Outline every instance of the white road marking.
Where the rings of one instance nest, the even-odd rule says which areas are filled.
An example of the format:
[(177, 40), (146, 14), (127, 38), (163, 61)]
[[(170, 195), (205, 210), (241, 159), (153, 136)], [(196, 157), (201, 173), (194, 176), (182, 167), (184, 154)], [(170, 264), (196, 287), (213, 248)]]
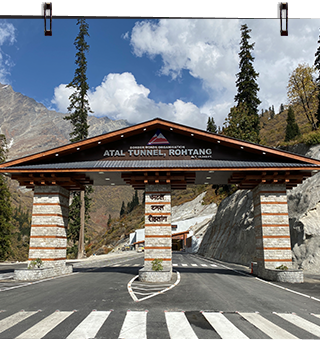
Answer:
[(201, 264), (201, 266), (205, 267), (209, 267), (208, 266), (207, 264)]
[(311, 314), (314, 316), (318, 318), (320, 318), (320, 314)]
[(182, 266), (186, 267), (187, 266), (189, 265), (187, 264), (182, 264)]
[(133, 267), (134, 267), (143, 266), (139, 264), (134, 264)]
[(195, 264), (191, 264), (191, 266), (194, 266), (195, 267), (199, 265)]
[(127, 311), (127, 313), (123, 324), (120, 332), (119, 339), (146, 339), (146, 324), (147, 312)]
[(112, 312), (108, 311), (92, 311), (69, 335), (66, 339), (90, 339), (94, 338), (101, 327), (110, 314)]
[(184, 313), (185, 312), (165, 312), (165, 316), (168, 329), (169, 333), (171, 339), (198, 339), (198, 338), (193, 330), (186, 317)]
[(219, 313), (214, 313), (204, 312), (202, 313), (207, 320), (215, 330), (221, 337), (223, 339), (248, 339), (248, 337), (243, 333), (228, 320), (223, 314)]
[(260, 314), (256, 313), (239, 313), (239, 315), (240, 315), (252, 324), (258, 328), (272, 339), (296, 339), (298, 338), (280, 327), (261, 316)]
[(313, 334), (317, 336), (318, 337), (320, 337), (320, 326), (317, 325), (294, 314), (280, 313), (274, 313), (277, 315), (295, 325), (307, 331), (308, 332)]
[(216, 267), (218, 266), (214, 264), (210, 264), (210, 266), (215, 267)]
[(29, 317), (37, 313), (37, 311), (25, 312), (27, 311), (20, 311), (0, 321), (0, 333), (10, 328)]
[(43, 337), (59, 324), (73, 313), (74, 312), (64, 312), (56, 311), (44, 319), (42, 320), (32, 327), (18, 336), (17, 339), (39, 339)]
[(173, 268), (174, 267), (178, 266), (178, 264), (173, 264)]

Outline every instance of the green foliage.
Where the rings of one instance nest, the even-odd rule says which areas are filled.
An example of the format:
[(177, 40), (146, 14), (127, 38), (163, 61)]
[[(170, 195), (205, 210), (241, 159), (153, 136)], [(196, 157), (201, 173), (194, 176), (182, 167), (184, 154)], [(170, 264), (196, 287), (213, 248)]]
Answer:
[(279, 114), (283, 112), (284, 110), (284, 106), (281, 102), (279, 110)]
[(223, 134), (232, 137), (239, 139), (244, 140), (255, 143), (259, 143), (260, 141), (259, 133), (259, 129), (252, 128), (258, 124), (259, 124), (259, 115), (250, 115), (247, 107), (245, 103), (240, 103), (239, 105), (230, 109), (230, 112), (224, 123)]
[(138, 194), (136, 189), (135, 192), (133, 196), (131, 201), (128, 202), (126, 208), (123, 200), (120, 212), (120, 219), (123, 215), (128, 214), (133, 211), (134, 208), (139, 205), (139, 199)]
[[(240, 50), (239, 54), (240, 60), (239, 65), (240, 71), (237, 75), (236, 85), (237, 89), (237, 93), (235, 97), (235, 101), (238, 106), (245, 103), (248, 109), (249, 116), (258, 115), (258, 107), (261, 102), (258, 98), (257, 94), (259, 90), (258, 84), (256, 83), (256, 79), (259, 75), (254, 69), (253, 64), (254, 58), (251, 53), (254, 47), (254, 43), (250, 44), (249, 43), (251, 29), (248, 29), (247, 25), (245, 24), (241, 26), (241, 35)], [(257, 126), (253, 126), (254, 129), (257, 129)]]
[[(0, 260), (6, 260), (10, 255), (12, 251), (11, 248), (11, 242), (12, 220), (12, 214), (11, 197), (9, 189), (8, 181), (2, 173), (0, 176)], [(4, 135), (0, 135), (0, 161), (1, 163), (6, 160), (7, 150), (6, 139)]]
[(286, 270), (284, 271), (288, 270), (288, 267), (284, 265), (281, 265), (277, 267), (274, 269), (282, 270)]
[(89, 50), (89, 45), (85, 42), (85, 37), (89, 36), (88, 29), (88, 25), (83, 18), (77, 20), (77, 25), (79, 25), (79, 33), (75, 40), (74, 44), (77, 50), (75, 63), (78, 67), (76, 68), (74, 78), (67, 86), (75, 90), (73, 94), (69, 97), (70, 103), (68, 109), (69, 115), (64, 117), (65, 120), (70, 120), (74, 130), (70, 133), (70, 141), (74, 142), (85, 139), (87, 138), (89, 126), (87, 123), (88, 112), (94, 113), (90, 110), (87, 94), (89, 87), (86, 74), (87, 68), (86, 52)]
[(41, 268), (41, 267), (43, 263), (43, 261), (39, 258), (38, 258), (35, 260), (30, 261), (28, 268), (28, 269)]
[[(79, 240), (80, 224), (80, 209), (81, 207), (80, 192), (73, 192), (72, 195), (73, 197), (72, 202), (69, 207), (69, 218), (67, 234), (68, 241), (71, 241), (73, 245)], [(91, 201), (92, 200), (91, 195), (93, 192), (92, 186), (86, 186), (85, 189), (85, 228), (88, 223), (90, 219), (90, 215)]]
[(164, 261), (161, 259), (155, 259), (151, 262), (152, 264), (152, 270), (157, 271), (162, 271), (163, 269), (162, 262)]
[(288, 110), (287, 121), (286, 131), (285, 140), (287, 142), (294, 139), (296, 137), (300, 135), (300, 132), (298, 124), (295, 121), (295, 117), (294, 112), (292, 108), (292, 106), (290, 106)]
[(239, 55), (240, 59), (239, 66), (240, 70), (237, 76), (236, 84), (237, 90), (235, 97), (236, 106), (232, 108), (224, 124), (223, 134), (229, 136), (256, 143), (260, 142), (259, 132), (260, 130), (260, 124), (258, 112), (258, 107), (261, 102), (257, 95), (259, 88), (256, 79), (259, 74), (254, 70), (253, 65), (254, 58), (251, 53), (251, 50), (253, 50), (254, 44), (249, 44), (250, 34), (251, 30), (245, 24), (241, 26), (241, 38)]
[(217, 125), (216, 125), (213, 117), (208, 117), (207, 127), (206, 131), (214, 133), (217, 133)]
[(318, 99), (318, 89), (316, 81), (314, 77), (315, 69), (307, 64), (299, 64), (297, 68), (292, 72), (289, 79), (287, 89), (288, 89), (287, 94), (289, 101), (291, 105), (296, 104), (301, 105), (308, 121), (310, 124), (313, 130), (317, 130), (317, 125), (315, 115), (317, 111)]
[(314, 145), (320, 144), (320, 131), (316, 130), (318, 131), (314, 131), (307, 134), (304, 134), (299, 142), (303, 143), (309, 146)]

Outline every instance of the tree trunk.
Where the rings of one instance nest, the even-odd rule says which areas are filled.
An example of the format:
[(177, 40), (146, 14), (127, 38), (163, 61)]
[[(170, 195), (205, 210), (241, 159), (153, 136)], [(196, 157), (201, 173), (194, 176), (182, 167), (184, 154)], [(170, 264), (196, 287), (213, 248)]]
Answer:
[(78, 259), (80, 259), (84, 257), (84, 233), (85, 215), (85, 206), (84, 191), (83, 189), (80, 193), (81, 208), (80, 209), (80, 230), (79, 234), (78, 253)]

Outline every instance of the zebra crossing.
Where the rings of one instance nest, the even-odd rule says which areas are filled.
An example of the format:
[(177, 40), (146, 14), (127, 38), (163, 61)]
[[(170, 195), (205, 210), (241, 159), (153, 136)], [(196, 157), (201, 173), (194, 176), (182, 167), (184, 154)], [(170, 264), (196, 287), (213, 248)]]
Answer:
[[(210, 263), (206, 264), (202, 263), (201, 264), (197, 263), (173, 263), (172, 266), (174, 267), (178, 267), (182, 268), (186, 267), (190, 267), (209, 268), (214, 268), (219, 267), (215, 264)], [(114, 264), (108, 266), (110, 267), (143, 267), (143, 264), (139, 264), (137, 263), (135, 264)]]
[[(0, 338), (12, 338), (9, 334), (17, 334), (17, 330), (24, 329), (21, 333), (13, 337), (19, 339), (32, 339), (49, 338), (51, 332), (60, 328), (70, 330), (63, 338), (70, 339), (111, 338), (126, 339), (148, 339), (148, 333), (153, 334), (152, 338), (189, 339), (195, 339), (202, 338), (201, 328), (207, 328), (207, 336), (213, 339), (219, 338), (224, 339), (241, 339), (260, 338), (261, 334), (272, 339), (299, 339), (320, 337), (320, 314), (307, 314), (302, 317), (294, 313), (280, 313), (276, 312), (261, 314), (257, 312), (227, 312), (205, 311), (192, 312), (176, 311), (133, 311), (129, 310), (124, 313), (116, 314), (118, 319), (120, 315), (124, 316), (118, 323), (118, 329), (111, 334), (106, 326), (108, 320), (115, 310), (102, 311), (92, 310), (80, 320), (71, 317), (79, 311), (55, 311), (48, 315), (40, 311), (26, 311), (22, 310), (11, 315), (6, 315), (6, 311), (0, 311)], [(154, 323), (148, 324), (149, 314), (153, 314), (152, 319), (156, 316), (164, 320), (164, 329), (150, 332), (149, 328), (154, 327)], [(250, 327), (258, 333), (247, 332)], [(196, 314), (198, 325), (193, 321)], [(24, 322), (24, 328), (18, 326)], [(153, 335), (158, 333), (158, 338)], [(203, 324), (199, 328), (199, 322)], [(113, 327), (116, 322), (112, 321)], [(109, 336), (116, 333), (114, 337)], [(36, 316), (38, 318), (30, 320)]]

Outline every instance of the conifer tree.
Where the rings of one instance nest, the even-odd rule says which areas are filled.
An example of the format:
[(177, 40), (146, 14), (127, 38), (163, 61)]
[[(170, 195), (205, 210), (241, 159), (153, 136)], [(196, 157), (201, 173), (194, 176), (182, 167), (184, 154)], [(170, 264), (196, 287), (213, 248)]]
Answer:
[[(320, 45), (319, 45), (315, 54), (316, 59), (315, 57), (314, 66), (315, 68), (318, 72), (318, 76), (316, 79), (316, 83), (318, 91), (317, 96), (318, 102), (316, 116), (316, 124), (318, 128), (320, 125)], [(320, 44), (320, 36), (319, 34), (318, 44)]]
[(208, 117), (207, 125), (207, 129), (206, 129), (208, 132), (217, 133), (217, 125), (216, 125), (213, 117)]
[[(75, 40), (74, 44), (77, 51), (75, 64), (77, 65), (73, 80), (66, 86), (75, 90), (69, 97), (70, 103), (68, 110), (69, 115), (64, 117), (65, 120), (69, 120), (73, 126), (73, 130), (70, 134), (70, 141), (73, 142), (79, 141), (87, 138), (89, 126), (87, 122), (88, 112), (93, 113), (90, 109), (87, 94), (89, 87), (86, 74), (87, 68), (86, 52), (89, 52), (89, 46), (85, 40), (86, 36), (89, 36), (88, 30), (89, 26), (83, 18), (77, 20), (77, 25), (79, 25), (79, 33)], [(86, 220), (87, 222), (89, 218), (90, 200), (91, 202), (90, 193), (91, 195), (94, 189), (90, 186), (86, 186), (84, 192), (73, 192), (73, 201), (70, 207), (69, 216), (69, 230), (68, 234), (71, 240), (75, 241), (77, 236), (79, 240), (78, 245), (78, 257), (81, 258), (84, 252), (84, 225)], [(85, 221), (81, 216), (85, 215)], [(81, 209), (85, 209), (84, 213)]]
[[(0, 174), (0, 260), (6, 260), (11, 253), (11, 232), (12, 226), (11, 221), (13, 213), (11, 202), (11, 196), (9, 191), (8, 184), (7, 180), (4, 175)], [(0, 135), (0, 163), (2, 163), (6, 160), (7, 150), (6, 144), (6, 140), (4, 135)]]
[(292, 106), (289, 106), (287, 118), (287, 123), (286, 130), (285, 141), (287, 142), (294, 139), (295, 137), (300, 135), (300, 130), (298, 125), (295, 121), (295, 117), (294, 112), (292, 108)]
[[(257, 95), (259, 88), (256, 80), (259, 74), (254, 69), (253, 64), (254, 58), (251, 53), (254, 47), (254, 43), (250, 44), (249, 42), (250, 36), (249, 34), (251, 31), (246, 24), (241, 26), (241, 38), (239, 55), (240, 59), (239, 65), (240, 71), (236, 74), (237, 78), (236, 82), (237, 92), (235, 96), (236, 107), (232, 109), (225, 123), (230, 128), (224, 129), (224, 133), (230, 136), (229, 132), (234, 136), (240, 136), (244, 137), (250, 135), (251, 130), (252, 135), (249, 140), (256, 143), (260, 143), (259, 131), (260, 133), (260, 127), (258, 111), (258, 107), (261, 102)], [(239, 126), (246, 126), (246, 131), (243, 135), (240, 131), (233, 131), (233, 129), (241, 128)], [(238, 123), (233, 124), (230, 120), (234, 116)]]
[(125, 213), (125, 205), (124, 201), (122, 201), (122, 205), (120, 211), (120, 217), (124, 215)]

